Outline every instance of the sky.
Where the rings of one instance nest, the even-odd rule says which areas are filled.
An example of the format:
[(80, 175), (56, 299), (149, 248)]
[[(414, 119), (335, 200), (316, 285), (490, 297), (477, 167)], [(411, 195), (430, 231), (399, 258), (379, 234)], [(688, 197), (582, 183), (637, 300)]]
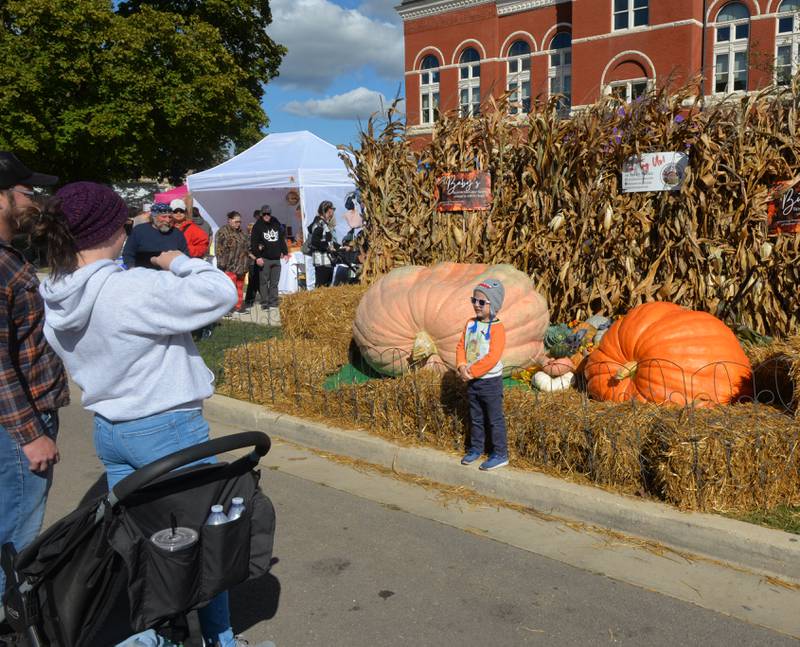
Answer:
[(281, 64), (279, 77), (267, 84), (263, 104), (270, 121), (268, 132), (308, 130), (334, 144), (358, 144), (359, 118), (364, 125), (371, 114), (390, 104), (398, 94), (403, 95), (403, 36), (402, 23), (394, 8), (400, 0), (270, 0), (273, 22), (267, 30), (272, 39), (289, 49)]

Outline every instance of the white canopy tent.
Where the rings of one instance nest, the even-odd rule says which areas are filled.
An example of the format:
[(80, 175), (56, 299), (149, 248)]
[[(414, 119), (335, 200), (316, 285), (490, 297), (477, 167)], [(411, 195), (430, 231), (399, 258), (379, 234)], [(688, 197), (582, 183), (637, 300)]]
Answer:
[[(304, 230), (314, 219), (320, 201), (330, 200), (336, 208), (336, 233), (339, 241), (349, 231), (350, 225), (339, 215), (344, 213), (346, 196), (355, 190), (354, 183), (339, 155), (340, 151), (336, 147), (308, 131), (270, 134), (253, 146), (216, 167), (188, 176), (187, 183), (196, 205), (215, 230), (226, 223), (226, 214), (234, 209), (241, 214), (245, 225), (250, 223), (253, 211), (268, 203), (274, 217), (287, 226), (287, 235), (303, 236), (297, 229), (302, 226)], [(293, 190), (300, 194), (300, 204), (295, 206), (291, 202)]]

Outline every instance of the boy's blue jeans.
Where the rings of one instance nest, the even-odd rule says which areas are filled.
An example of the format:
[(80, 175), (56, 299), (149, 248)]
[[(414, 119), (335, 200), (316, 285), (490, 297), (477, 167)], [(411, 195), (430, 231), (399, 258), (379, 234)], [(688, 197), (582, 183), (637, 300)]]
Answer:
[[(34, 540), (38, 534), (43, 522), (47, 497), (52, 480), (53, 468), (49, 468), (45, 473), (30, 472), (28, 460), (21, 447), (9, 434), (4, 427), (0, 424), (0, 545), (11, 542), (19, 552)], [(58, 432), (58, 416), (56, 411), (39, 414), (48, 436), (55, 440)], [(0, 568), (0, 594), (5, 591), (5, 575)]]
[[(114, 423), (98, 415), (94, 416), (94, 441), (97, 455), (106, 467), (109, 490), (120, 481), (137, 469), (164, 456), (209, 440), (209, 428), (199, 409), (163, 413), (132, 421)], [(224, 647), (235, 647), (235, 639), (231, 628), (227, 591), (217, 596), (205, 607), (198, 611), (201, 628), (207, 642)], [(161, 647), (169, 644), (151, 629), (126, 639), (120, 646)], [(212, 457), (203, 462), (213, 462), (217, 459)]]
[(487, 427), (489, 431), (493, 450), (493, 454), (504, 458), (508, 457), (506, 426), (503, 409), (503, 388), (502, 376), (491, 378), (470, 380), (467, 389), (470, 417), (470, 449), (479, 453), (484, 453)]

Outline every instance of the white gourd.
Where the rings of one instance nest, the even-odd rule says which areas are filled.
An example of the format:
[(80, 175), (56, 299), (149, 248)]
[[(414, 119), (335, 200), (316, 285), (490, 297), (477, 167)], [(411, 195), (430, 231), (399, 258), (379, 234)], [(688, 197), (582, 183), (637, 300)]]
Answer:
[(543, 392), (553, 392), (562, 391), (570, 388), (574, 377), (574, 373), (568, 372), (561, 376), (553, 378), (542, 371), (537, 371), (533, 377), (533, 384), (536, 389)]

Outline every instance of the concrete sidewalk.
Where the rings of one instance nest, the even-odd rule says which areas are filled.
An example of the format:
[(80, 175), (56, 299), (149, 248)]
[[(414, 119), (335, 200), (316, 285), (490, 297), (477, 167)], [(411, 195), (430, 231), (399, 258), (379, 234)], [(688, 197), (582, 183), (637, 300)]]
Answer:
[(663, 544), (670, 548), (734, 565), (800, 585), (800, 536), (710, 514), (682, 512), (667, 505), (611, 493), (595, 487), (580, 485), (539, 473), (510, 468), (488, 473), (480, 472), (475, 466), (461, 466), (456, 455), (428, 448), (399, 446), (363, 432), (338, 429), (272, 411), (258, 405), (215, 395), (204, 405), (207, 419), (240, 428), (264, 431), (271, 435), (311, 448), (358, 459), (403, 473), (420, 476), (445, 485), (465, 487), (483, 495), (530, 507), (539, 512), (602, 527)]

